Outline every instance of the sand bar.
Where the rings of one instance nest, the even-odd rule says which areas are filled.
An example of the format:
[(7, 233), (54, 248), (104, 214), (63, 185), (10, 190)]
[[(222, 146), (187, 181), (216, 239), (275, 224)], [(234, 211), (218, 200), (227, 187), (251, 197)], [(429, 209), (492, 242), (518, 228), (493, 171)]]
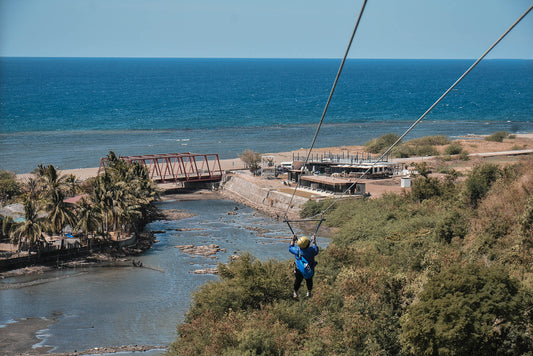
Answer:
[(48, 328), (51, 324), (55, 323), (55, 319), (39, 318), (25, 318), (12, 323), (8, 324), (0, 329), (0, 349), (3, 355), (18, 355), (25, 354), (32, 355), (45, 354), (53, 348), (50, 347), (43, 346), (35, 347), (42, 341), (37, 336), (39, 332)]

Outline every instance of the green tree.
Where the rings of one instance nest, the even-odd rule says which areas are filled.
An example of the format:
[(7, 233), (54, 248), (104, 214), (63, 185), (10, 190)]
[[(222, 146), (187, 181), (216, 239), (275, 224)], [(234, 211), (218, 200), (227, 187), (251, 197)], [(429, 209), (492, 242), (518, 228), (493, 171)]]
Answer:
[(70, 174), (65, 177), (64, 183), (65, 181), (66, 194), (69, 196), (74, 196), (80, 191), (80, 187), (79, 182), (76, 176), (72, 174)]
[(0, 171), (0, 203), (2, 204), (13, 198), (20, 194), (21, 188), (19, 183), (17, 182), (15, 174), (13, 172), (5, 171)]
[(25, 216), (24, 214), (25, 221), (14, 228), (10, 235), (13, 242), (18, 244), (18, 251), (25, 245), (31, 250), (39, 247), (42, 243), (42, 236), (43, 228), (46, 224), (43, 218), (39, 217), (36, 205), (33, 200), (26, 200), (24, 203)]
[(64, 201), (64, 195), (60, 189), (51, 190), (54, 188), (50, 187), (44, 202), (44, 209), (48, 215), (49, 226), (52, 233), (56, 234), (61, 232), (66, 225), (70, 225), (73, 226), (75, 221), (75, 214), (73, 205)]
[(101, 231), (106, 235), (109, 231), (109, 227), (112, 214), (113, 202), (113, 188), (110, 175), (105, 173), (102, 175), (98, 176), (94, 182), (93, 193), (91, 197), (91, 200), (95, 207), (98, 211), (101, 218), (100, 224), (101, 226)]
[(9, 216), (6, 216), (0, 215), (0, 239), (7, 238), (11, 237), (10, 236), (10, 232), (15, 224), (13, 218)]
[(257, 172), (260, 168), (261, 157), (262, 157), (260, 153), (252, 151), (253, 150), (246, 150), (241, 154), (240, 158), (245, 164), (246, 167), (253, 173)]
[(37, 176), (40, 181), (42, 185), (42, 190), (46, 192), (50, 191), (61, 190), (65, 190), (66, 185), (65, 184), (66, 177), (60, 175), (56, 168), (52, 165), (48, 165), (44, 166), (40, 164), (37, 170)]
[(428, 282), (419, 296), (419, 300), (409, 306), (407, 312), (401, 319), (404, 348), (407, 353), (418, 355), (499, 355), (508, 354), (519, 355), (530, 351), (533, 344), (533, 337), (521, 331), (527, 329), (527, 320), (522, 308), (531, 309), (531, 302), (521, 290), (517, 281), (512, 279), (502, 268), (491, 268), (470, 264), (465, 266), (455, 266), (438, 274)]
[(131, 163), (119, 158), (111, 151), (108, 156), (107, 165), (104, 173), (96, 178), (93, 185), (91, 200), (98, 209), (102, 219), (102, 231), (105, 232), (121, 230), (127, 232), (140, 230), (157, 212), (152, 203), (159, 197), (160, 193), (153, 181), (149, 177), (148, 169), (137, 163)]
[(501, 176), (501, 172), (497, 165), (488, 163), (483, 164), (475, 167), (474, 168), (469, 175), (465, 183), (465, 195), (468, 202), (471, 206), (476, 207), (481, 199), (485, 196), (494, 182)]
[(87, 236), (91, 233), (97, 231), (100, 226), (101, 217), (100, 213), (96, 207), (87, 199), (83, 198), (79, 203), (76, 211), (76, 215), (77, 221), (75, 226), (75, 230), (80, 230)]
[(456, 210), (451, 210), (451, 211), (444, 213), (441, 219), (435, 228), (435, 234), (438, 240), (448, 243), (450, 243), (454, 237), (464, 238), (468, 232), (468, 222), (463, 212)]
[(25, 183), (23, 186), (23, 190), (25, 194), (28, 199), (37, 200), (39, 199), (39, 195), (41, 194), (41, 189), (40, 185), (39, 180), (32, 177), (30, 177)]

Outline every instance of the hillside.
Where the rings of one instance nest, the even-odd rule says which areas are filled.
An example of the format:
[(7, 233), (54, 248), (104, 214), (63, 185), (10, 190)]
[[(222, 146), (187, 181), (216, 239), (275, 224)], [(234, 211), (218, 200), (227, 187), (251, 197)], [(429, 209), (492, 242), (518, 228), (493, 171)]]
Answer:
[[(196, 293), (185, 322), (178, 327), (179, 337), (168, 350), (168, 355), (206, 354), (261, 354), (270, 355), (377, 354), (400, 355), (439, 354), (459, 355), (482, 354), (528, 355), (533, 347), (533, 178), (533, 158), (524, 157), (511, 164), (478, 163), (462, 176), (455, 169), (438, 175), (422, 174), (414, 180), (411, 191), (385, 194), (379, 198), (339, 201), (327, 214), (327, 229), (334, 232), (331, 245), (318, 255), (313, 298), (292, 299), (292, 262), (287, 252), (287, 260), (262, 262), (248, 255), (219, 268), (221, 281), (205, 285)], [(320, 211), (326, 202), (308, 204), (302, 214)]]

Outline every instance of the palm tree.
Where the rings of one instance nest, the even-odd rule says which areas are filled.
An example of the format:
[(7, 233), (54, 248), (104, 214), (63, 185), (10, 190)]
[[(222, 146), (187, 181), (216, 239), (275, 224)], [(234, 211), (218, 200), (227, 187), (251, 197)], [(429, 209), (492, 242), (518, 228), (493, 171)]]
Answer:
[(9, 237), (9, 234), (11, 230), (15, 223), (14, 222), (13, 217), (0, 215), (0, 238), (5, 238)]
[(66, 225), (70, 224), (72, 226), (75, 220), (75, 216), (74, 211), (72, 204), (64, 202), (64, 196), (61, 190), (59, 189), (52, 190), (51, 187), (46, 197), (44, 204), (44, 209), (48, 214), (48, 219), (50, 224), (51, 232), (54, 233), (60, 233)]
[(67, 182), (69, 176), (60, 176), (56, 168), (52, 165), (42, 166), (44, 165), (38, 165), (37, 175), (38, 179), (41, 184), (43, 193), (48, 195), (50, 191), (61, 190), (64, 195), (69, 189)]
[(102, 175), (98, 176), (94, 183), (94, 187), (91, 199), (96, 209), (98, 209), (101, 220), (101, 230), (105, 235), (109, 230), (109, 226), (111, 213), (113, 205), (113, 188), (111, 178), (107, 172)]
[(81, 230), (87, 238), (91, 232), (97, 231), (99, 227), (99, 223), (101, 220), (101, 216), (98, 210), (91, 202), (84, 198), (79, 202), (77, 212), (77, 222), (75, 226), (75, 231)]
[(35, 204), (33, 200), (28, 199), (24, 202), (25, 222), (17, 226), (11, 233), (11, 238), (13, 242), (18, 244), (18, 250), (20, 251), (21, 247), (24, 242), (27, 243), (30, 250), (36, 246), (38, 247), (42, 242), (42, 237), (43, 227), (45, 227), (45, 222), (38, 216), (38, 212)]
[(28, 199), (37, 200), (40, 193), (40, 189), (39, 182), (38, 180), (32, 177), (28, 179), (24, 185), (23, 189), (26, 194)]
[(102, 230), (106, 232), (110, 229), (114, 231), (123, 230), (121, 231), (129, 232), (140, 229), (143, 225), (153, 213), (154, 209), (152, 204), (159, 196), (159, 192), (153, 182), (149, 177), (148, 169), (137, 163), (130, 163), (118, 158), (112, 151), (108, 156), (107, 166), (104, 174), (96, 178), (93, 187), (92, 201), (99, 210), (102, 218)]
[(72, 174), (69, 175), (65, 177), (65, 182), (66, 192), (68, 196), (75, 196), (80, 190), (80, 188), (78, 180), (76, 176)]

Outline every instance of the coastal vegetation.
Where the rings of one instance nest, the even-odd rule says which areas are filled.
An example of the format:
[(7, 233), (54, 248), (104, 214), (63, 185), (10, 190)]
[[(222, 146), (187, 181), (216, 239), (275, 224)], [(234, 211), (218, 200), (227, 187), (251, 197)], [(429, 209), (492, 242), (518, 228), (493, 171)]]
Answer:
[(510, 135), (508, 132), (504, 131), (499, 131), (487, 136), (484, 138), (486, 141), (503, 142), (504, 139), (507, 138), (513, 138), (514, 136), (515, 135)]
[[(10, 201), (23, 203), (24, 215), (21, 221), (14, 221), (11, 217), (2, 216), (1, 238), (8, 238), (18, 246), (18, 250), (39, 251), (49, 243), (44, 236), (64, 236), (67, 232), (86, 241), (90, 238), (96, 238), (105, 241), (118, 236), (127, 236), (142, 231), (143, 227), (157, 215), (157, 211), (152, 203), (159, 197), (158, 189), (149, 177), (147, 169), (139, 164), (126, 162), (110, 152), (107, 158), (107, 166), (104, 173), (81, 183), (72, 175), (61, 176), (53, 165), (39, 165), (32, 177), (19, 187), (15, 185), (7, 178), (2, 183), (2, 191), (10, 191)], [(77, 202), (73, 203), (66, 198), (77, 196)]]
[[(448, 137), (439, 135), (417, 138), (403, 142), (397, 134), (389, 133), (369, 141), (364, 145), (366, 150), (371, 153), (378, 154), (384, 154), (392, 145), (396, 143), (395, 147), (388, 153), (395, 158), (406, 158), (416, 156), (438, 156), (440, 151), (434, 146), (441, 146), (450, 145), (446, 148), (450, 151), (445, 153), (449, 155), (461, 153), (461, 150), (457, 143), (452, 143)], [(453, 148), (447, 148), (451, 146)]]
[(262, 157), (260, 153), (250, 150), (246, 150), (241, 154), (240, 158), (244, 163), (246, 168), (247, 168), (254, 174), (259, 171), (260, 167), (260, 164)]
[(390, 133), (389, 134), (385, 134), (377, 138), (375, 138), (365, 143), (364, 146), (368, 152), (376, 154), (385, 152), (386, 149), (391, 146), (397, 141), (399, 140), (400, 136), (396, 134)]
[(5, 171), (0, 171), (0, 204), (3, 204), (10, 200), (13, 197), (17, 196), (20, 192), (20, 184), (17, 182), (15, 174), (13, 172)]
[[(529, 355), (533, 349), (533, 165), (533, 158), (518, 163), (502, 166), (490, 163), (479, 164), (463, 177), (450, 169), (447, 174), (433, 175), (424, 163), (416, 167), (419, 174), (413, 181), (412, 190), (397, 194), (390, 193), (374, 199), (366, 198), (337, 201), (326, 214), (328, 230), (333, 232), (329, 246), (318, 255), (313, 298), (294, 300), (291, 294), (293, 265), (292, 261), (261, 261), (247, 254), (225, 265), (219, 265), (220, 281), (206, 284), (196, 292), (185, 320), (178, 328), (178, 339), (168, 348), (167, 355), (238, 355), (316, 355), (333, 354), (374, 355), (451, 355), (494, 354)], [(322, 211), (331, 201), (308, 202), (301, 215), (310, 216)]]

